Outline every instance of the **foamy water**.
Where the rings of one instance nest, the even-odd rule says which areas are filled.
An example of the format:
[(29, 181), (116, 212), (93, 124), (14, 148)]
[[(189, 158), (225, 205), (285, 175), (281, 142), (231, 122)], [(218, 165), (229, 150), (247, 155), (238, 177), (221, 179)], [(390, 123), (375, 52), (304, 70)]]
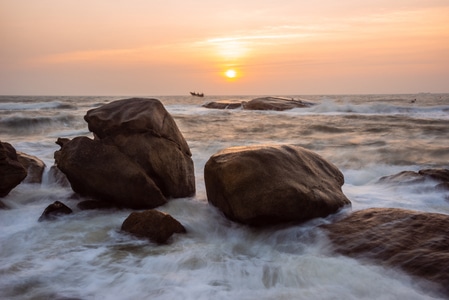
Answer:
[[(0, 299), (306, 299), (438, 299), (428, 283), (411, 278), (399, 270), (383, 268), (373, 263), (348, 258), (334, 253), (324, 233), (317, 228), (321, 224), (330, 222), (332, 218), (317, 219), (301, 225), (259, 229), (250, 228), (229, 221), (207, 202), (203, 175), (204, 165), (210, 156), (225, 147), (266, 143), (286, 143), (299, 145), (316, 152), (339, 167), (345, 175), (344, 192), (351, 201), (353, 210), (375, 207), (396, 207), (449, 214), (448, 193), (435, 191), (433, 182), (399, 186), (377, 182), (380, 177), (406, 170), (417, 170), (425, 168), (449, 168), (449, 95), (417, 94), (410, 95), (318, 96), (300, 97), (319, 104), (310, 108), (282, 112), (233, 110), (213, 110), (200, 107), (203, 102), (222, 99), (250, 99), (255, 97), (158, 97), (172, 115), (191, 148), (195, 165), (197, 192), (195, 197), (173, 200), (158, 209), (170, 214), (182, 223), (189, 232), (185, 235), (175, 235), (167, 245), (158, 246), (147, 241), (136, 239), (120, 232), (121, 224), (132, 210), (78, 211), (70, 189), (56, 185), (44, 175), (44, 184), (21, 184), (2, 200), (12, 209), (0, 211)], [(0, 97), (0, 139), (12, 144), (16, 149), (40, 157), (50, 167), (53, 163), (53, 153), (60, 148), (54, 143), (58, 137), (91, 136), (83, 119), (87, 110), (121, 97), (6, 97)], [(36, 222), (45, 207), (58, 199), (74, 209), (75, 213), (52, 222)]]

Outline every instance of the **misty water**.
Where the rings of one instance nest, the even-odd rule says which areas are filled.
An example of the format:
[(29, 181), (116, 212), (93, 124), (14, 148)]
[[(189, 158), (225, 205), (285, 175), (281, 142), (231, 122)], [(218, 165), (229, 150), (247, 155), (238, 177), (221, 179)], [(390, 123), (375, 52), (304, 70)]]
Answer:
[[(148, 96), (160, 100), (173, 117), (190, 147), (194, 159), (197, 191), (195, 197), (172, 200), (157, 209), (170, 214), (185, 226), (187, 234), (173, 236), (167, 244), (159, 245), (121, 233), (120, 226), (131, 210), (106, 210), (80, 211), (69, 187), (60, 186), (51, 179), (48, 171), (54, 162), (53, 153), (60, 148), (54, 143), (58, 137), (92, 136), (83, 117), (87, 110), (124, 97), (46, 97), (0, 96), (0, 141), (10, 143), (19, 151), (36, 156), (47, 164), (42, 184), (22, 183), (1, 200), (11, 209), (0, 210), (0, 299), (362, 299), (439, 299), (429, 283), (409, 276), (397, 269), (383, 267), (373, 262), (349, 258), (335, 253), (324, 232), (318, 226), (332, 221), (333, 216), (301, 224), (266, 228), (252, 228), (229, 221), (215, 208), (207, 203), (203, 172), (205, 164), (211, 155), (226, 147), (272, 143), (298, 145), (314, 151), (339, 168), (345, 176), (344, 193), (352, 201), (352, 211), (373, 207), (393, 207), (449, 214), (449, 194), (431, 189), (436, 183), (428, 181), (411, 185), (394, 185), (378, 182), (380, 177), (407, 170), (414, 171), (427, 168), (449, 168), (449, 94), (414, 94), (410, 95), (369, 95), (287, 96), (314, 102), (315, 106), (280, 112), (272, 111), (221, 110), (207, 109), (200, 105), (208, 101), (228, 99), (250, 100), (256, 96), (208, 96), (201, 98), (186, 96)], [(57, 200), (62, 201), (76, 212), (51, 222), (37, 222), (45, 207)]]

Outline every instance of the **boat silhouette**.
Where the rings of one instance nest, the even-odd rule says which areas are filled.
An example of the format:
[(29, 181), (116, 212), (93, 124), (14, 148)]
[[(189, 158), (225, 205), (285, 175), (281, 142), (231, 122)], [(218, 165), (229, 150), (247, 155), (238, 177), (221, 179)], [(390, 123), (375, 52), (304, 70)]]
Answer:
[(204, 93), (201, 93), (191, 92), (189, 93), (193, 96), (200, 97), (204, 97)]

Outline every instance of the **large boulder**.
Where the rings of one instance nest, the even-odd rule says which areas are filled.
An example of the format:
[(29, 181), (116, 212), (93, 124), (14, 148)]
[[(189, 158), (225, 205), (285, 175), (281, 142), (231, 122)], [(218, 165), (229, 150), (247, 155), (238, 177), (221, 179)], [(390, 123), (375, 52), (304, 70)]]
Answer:
[(223, 150), (215, 154), (207, 161), (204, 171), (206, 189), (208, 202), (219, 208), (229, 219), (242, 223), (253, 225), (264, 225), (287, 222), (299, 222), (318, 217), (324, 217), (351, 203), (342, 192), (341, 187), (344, 183), (343, 174), (332, 164), (325, 160), (317, 154), (298, 146), (288, 145), (266, 145), (264, 146), (234, 147)]
[(46, 166), (44, 162), (40, 159), (38, 157), (21, 152), (17, 152), (18, 161), (20, 162), (27, 171), (27, 176), (24, 181), (26, 183), (41, 183), (42, 181), (42, 176)]
[(63, 148), (55, 153), (55, 158), (58, 168), (65, 173), (73, 189), (84, 196), (89, 196), (98, 200), (113, 202), (120, 206), (135, 208), (152, 208), (164, 204), (167, 198), (176, 198), (192, 196), (195, 192), (195, 185), (194, 168), (190, 150), (175, 122), (159, 100), (153, 99), (132, 98), (132, 99), (119, 100), (88, 111), (84, 118), (88, 123), (88, 127), (94, 133), (95, 139), (84, 138), (76, 138), (70, 141), (59, 138), (58, 142)]
[(156, 243), (164, 243), (175, 233), (185, 233), (186, 231), (183, 225), (171, 216), (168, 214), (155, 210), (148, 210), (141, 212), (134, 212), (129, 215), (122, 224), (121, 230), (132, 234), (138, 237), (147, 238)]
[(441, 284), (441, 290), (449, 297), (449, 214), (428, 213), (394, 208), (373, 208), (354, 212), (347, 217), (334, 223), (322, 226), (328, 233), (336, 251), (349, 256), (370, 259), (387, 266), (398, 267), (412, 275), (419, 276), (434, 282)]
[(85, 137), (78, 137), (64, 143), (60, 151), (56, 152), (55, 159), (58, 167), (67, 177), (74, 191), (83, 196), (89, 196), (102, 201), (111, 202), (121, 206), (139, 209), (142, 208), (153, 208), (166, 203), (166, 199), (154, 182), (145, 172), (142, 167), (132, 161), (115, 146), (105, 145), (101, 141), (95, 140)]
[(166, 110), (162, 103), (158, 99), (136, 98), (118, 100), (88, 111), (84, 118), (88, 124), (88, 128), (100, 139), (122, 133), (128, 134), (133, 133), (149, 133), (155, 136), (159, 136), (173, 142), (184, 154), (191, 155), (189, 147), (172, 117)]
[(16, 151), (14, 147), (10, 144), (5, 142), (0, 142), (0, 197), (4, 197), (9, 194), (9, 192), (24, 180), (27, 175), (27, 171), (18, 160)]
[(271, 110), (280, 111), (287, 110), (295, 108), (303, 108), (312, 106), (313, 104), (305, 101), (286, 98), (280, 97), (264, 97), (260, 98), (253, 99), (247, 102), (243, 103), (243, 108), (247, 110)]

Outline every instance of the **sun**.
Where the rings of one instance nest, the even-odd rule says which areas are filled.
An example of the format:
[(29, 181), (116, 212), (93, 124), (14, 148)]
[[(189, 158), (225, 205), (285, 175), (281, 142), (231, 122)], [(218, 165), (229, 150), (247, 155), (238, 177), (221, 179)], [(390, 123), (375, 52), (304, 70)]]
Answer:
[(236, 77), (237, 76), (237, 72), (236, 71), (232, 69), (228, 69), (225, 73), (225, 75), (226, 77), (231, 79)]

